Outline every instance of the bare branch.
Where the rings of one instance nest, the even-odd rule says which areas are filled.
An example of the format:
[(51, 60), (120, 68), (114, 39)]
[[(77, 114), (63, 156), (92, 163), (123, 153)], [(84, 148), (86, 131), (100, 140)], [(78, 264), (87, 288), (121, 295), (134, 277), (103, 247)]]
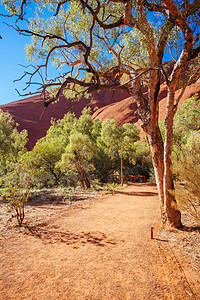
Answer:
[[(73, 83), (76, 85), (83, 86), (81, 87), (86, 87), (86, 90), (83, 92), (92, 93), (95, 91), (102, 90), (116, 90), (116, 89), (124, 91), (129, 92), (129, 88), (127, 87), (121, 86), (118, 84), (101, 84), (101, 85), (94, 83), (89, 82), (85, 82), (78, 80), (74, 78), (69, 77), (62, 83), (54, 83), (55, 86), (56, 85), (60, 85), (60, 87), (55, 97), (49, 98), (44, 104), (46, 107), (53, 102), (57, 101), (65, 88), (67, 88), (67, 85), (71, 83)], [(50, 86), (54, 84), (49, 84), (48, 85), (49, 88)]]
[(170, 44), (171, 43), (168, 43), (169, 49), (170, 54), (172, 58), (175, 62), (177, 61), (174, 57), (172, 53), (172, 48)]
[[(107, 24), (106, 24), (102, 21), (96, 16), (96, 21), (100, 27), (104, 28), (105, 29), (110, 29), (118, 27), (123, 25), (124, 19), (123, 17), (119, 17), (121, 18), (117, 21), (113, 23)], [(84, 7), (88, 9), (91, 14), (92, 15), (94, 16), (95, 15), (95, 11), (93, 9), (87, 2), (88, 1), (80, 0), (80, 2), (83, 6)], [(124, 1), (112, 1), (115, 2), (120, 2), (124, 3)], [(99, 2), (98, 0), (97, 2)]]
[[(191, 29), (180, 11), (177, 7), (173, 0), (164, 0), (164, 2), (168, 9), (171, 15), (175, 21), (175, 23), (182, 31), (184, 35), (185, 39), (188, 43), (189, 44), (188, 47), (190, 47), (190, 45), (193, 41), (193, 34)], [(187, 47), (187, 43), (185, 46)]]
[(189, 16), (193, 14), (198, 10), (200, 9), (200, 4), (199, 0), (194, 0), (193, 2), (188, 4), (188, 6), (185, 10), (185, 12), (182, 12), (186, 14), (186, 16)]
[(163, 26), (158, 43), (157, 48), (157, 53), (159, 60), (160, 64), (161, 64), (164, 54), (166, 46), (168, 39), (169, 36), (175, 24), (174, 20), (173, 19), (169, 17)]
[(20, 18), (20, 20), (24, 20), (24, 14), (25, 16), (24, 10), (24, 6), (27, 6), (26, 0), (22, 0), (20, 7), (20, 13), (18, 14), (14, 13), (16, 14), (8, 14), (10, 15), (4, 14), (0, 14), (0, 16), (7, 17), (13, 17), (15, 16), (19, 18), (15, 21), (17, 22)]
[(55, 12), (54, 16), (57, 16), (62, 5), (70, 1), (68, 0), (62, 0), (64, 1), (60, 1), (57, 6), (56, 13)]
[(161, 69), (167, 84), (168, 86), (169, 82), (168, 77), (162, 65), (161, 64)]
[(24, 6), (27, 6), (26, 0), (22, 0), (21, 7), (20, 5), (20, 10), (19, 19), (23, 20), (24, 8)]
[(113, 42), (111, 46), (110, 43), (110, 41), (108, 37), (105, 34), (105, 38), (100, 36), (101, 35), (96, 34), (96, 37), (103, 41), (109, 52), (109, 53), (113, 53), (114, 55), (118, 60), (118, 64), (121, 64), (120, 54), (119, 54), (113, 49), (114, 45), (115, 44), (117, 39), (120, 36), (118, 35), (115, 37)]
[(90, 72), (93, 73), (93, 74), (99, 86), (100, 83), (98, 74), (94, 67), (92, 66), (88, 60), (89, 55), (90, 55), (93, 44), (93, 30), (95, 25), (96, 19), (97, 21), (97, 16), (100, 10), (101, 6), (100, 7), (100, 2), (97, 0), (97, 7), (95, 11), (94, 12), (93, 16), (93, 20), (89, 33), (90, 31), (90, 43), (89, 47), (87, 47), (85, 55), (84, 53), (85, 62), (89, 68)]
[(168, 18), (168, 14), (165, 6), (164, 5), (160, 5), (156, 3), (150, 3), (146, 0), (143, 1), (145, 7), (150, 11), (155, 12), (159, 12), (165, 16), (167, 18)]

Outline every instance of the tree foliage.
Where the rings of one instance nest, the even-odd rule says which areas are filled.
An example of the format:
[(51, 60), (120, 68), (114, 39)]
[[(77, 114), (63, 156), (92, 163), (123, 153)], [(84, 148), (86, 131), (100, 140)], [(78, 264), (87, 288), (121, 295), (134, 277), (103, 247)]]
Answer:
[(195, 95), (185, 101), (178, 110), (176, 116), (175, 115), (174, 128), (174, 147), (177, 151), (182, 148), (187, 142), (189, 137), (192, 133), (197, 132), (200, 130), (200, 100), (198, 95)]
[(123, 160), (128, 157), (129, 157), (130, 160), (134, 161), (134, 143), (139, 140), (139, 131), (135, 126), (134, 124), (128, 123), (124, 124), (122, 128), (119, 128), (116, 123), (115, 120), (107, 120), (102, 123), (101, 138), (102, 143), (106, 146), (105, 150), (111, 158), (114, 158), (119, 157), (119, 158), (121, 162), (121, 183), (123, 186)]
[(154, 179), (154, 176), (153, 168), (150, 150), (147, 141), (143, 138), (141, 138), (140, 141), (136, 142), (134, 145), (134, 160), (135, 160), (132, 173), (137, 175), (135, 176), (144, 175), (148, 180), (148, 178), (153, 177), (153, 178), (150, 179)]
[(28, 140), (27, 136), (28, 136), (27, 130), (22, 130), (20, 133), (17, 129), (18, 123), (17, 125), (11, 115), (7, 112), (0, 110), (0, 172), (4, 174), (6, 174), (9, 169), (12, 169), (12, 164), (17, 162), (22, 154), (26, 151), (26, 150), (25, 146)]
[(174, 126), (174, 134), (175, 134), (173, 150), (173, 171), (176, 178), (175, 193), (178, 204), (181, 209), (187, 211), (194, 219), (199, 226), (200, 222), (200, 195), (199, 191), (200, 173), (200, 126), (199, 118), (200, 112), (200, 101), (197, 95), (195, 95), (184, 102), (178, 111), (176, 115)]
[(70, 135), (69, 142), (62, 157), (62, 160), (59, 164), (63, 170), (70, 170), (76, 168), (80, 176), (80, 180), (83, 188), (90, 188), (90, 182), (87, 175), (87, 171), (91, 171), (92, 169), (92, 165), (91, 161), (95, 150), (93, 145), (88, 135), (76, 131), (72, 131)]
[(33, 150), (26, 154), (22, 159), (23, 163), (26, 164), (29, 170), (34, 170), (34, 176), (40, 180), (43, 185), (45, 185), (48, 183), (57, 186), (61, 178), (62, 174), (61, 170), (56, 166), (57, 162), (60, 160), (65, 148), (63, 144), (56, 138), (50, 138), (46, 137), (39, 140), (36, 144)]
[[(35, 184), (38, 180), (42, 185), (56, 185), (74, 181), (75, 177), (79, 176), (81, 183), (84, 188), (90, 186), (90, 181), (95, 179), (101, 182), (106, 182), (110, 174), (113, 170), (118, 169), (119, 163), (121, 157), (125, 160), (129, 161), (129, 170), (136, 162), (136, 157), (134, 149), (135, 142), (139, 139), (139, 131), (134, 124), (127, 123), (120, 129), (114, 120), (107, 120), (103, 122), (97, 119), (92, 119), (91, 113), (91, 109), (84, 109), (80, 117), (76, 118), (73, 114), (69, 113), (65, 115), (63, 119), (57, 121), (53, 121), (45, 137), (40, 139), (36, 144), (33, 150), (28, 152), (21, 159), (31, 171), (34, 170)], [(74, 178), (72, 181), (70, 177)]]

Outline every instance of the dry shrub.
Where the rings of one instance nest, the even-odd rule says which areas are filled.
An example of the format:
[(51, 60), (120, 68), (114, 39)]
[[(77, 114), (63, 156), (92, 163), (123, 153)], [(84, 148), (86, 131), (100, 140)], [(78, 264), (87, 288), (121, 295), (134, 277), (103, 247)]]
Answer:
[(195, 135), (195, 140), (190, 141), (190, 142), (184, 150), (178, 155), (174, 161), (174, 171), (178, 179), (175, 185), (175, 194), (178, 205), (180, 209), (189, 213), (200, 227), (200, 166), (200, 136)]
[(6, 201), (7, 202), (10, 209), (15, 211), (16, 213), (15, 217), (16, 216), (19, 226), (21, 226), (24, 219), (25, 213), (24, 209), (25, 205), (25, 202), (28, 200), (30, 188), (30, 176), (25, 170), (23, 166), (19, 164), (15, 164), (12, 171), (4, 178), (5, 182), (5, 191), (3, 195), (2, 196)]

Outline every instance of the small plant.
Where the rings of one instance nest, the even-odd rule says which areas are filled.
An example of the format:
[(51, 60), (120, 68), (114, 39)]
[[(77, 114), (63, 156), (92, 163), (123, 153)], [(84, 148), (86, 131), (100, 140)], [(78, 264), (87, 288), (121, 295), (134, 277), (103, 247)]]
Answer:
[(113, 184), (109, 184), (109, 185), (111, 189), (118, 188), (119, 184), (117, 183), (111, 183)]
[(30, 178), (29, 174), (25, 171), (22, 165), (15, 165), (12, 171), (6, 176), (5, 181), (5, 186), (6, 188), (2, 196), (3, 200), (4, 198), (8, 204), (9, 208), (12, 210), (14, 209), (16, 213), (16, 216), (19, 226), (21, 226), (25, 216), (25, 212), (24, 209), (25, 203), (28, 199), (30, 190)]
[(70, 192), (69, 193), (63, 196), (62, 201), (62, 202), (67, 204), (71, 204), (73, 199), (73, 194), (74, 193)]

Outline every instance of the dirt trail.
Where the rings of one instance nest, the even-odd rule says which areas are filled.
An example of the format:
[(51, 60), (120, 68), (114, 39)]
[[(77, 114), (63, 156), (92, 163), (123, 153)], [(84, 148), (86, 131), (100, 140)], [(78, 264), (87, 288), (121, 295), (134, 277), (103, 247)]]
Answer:
[(198, 274), (189, 268), (188, 264), (184, 263), (184, 257), (173, 248), (168, 241), (159, 239), (151, 239), (151, 227), (158, 223), (159, 215), (159, 204), (156, 187), (149, 184), (134, 184), (109, 196), (100, 199), (90, 200), (70, 206), (57, 207), (51, 218), (36, 225), (28, 226), (21, 231), (0, 239), (0, 299), (4, 300), (17, 299), (62, 299), (79, 300), (86, 299), (90, 300), (131, 299), (141, 300), (164, 299), (200, 299)]

